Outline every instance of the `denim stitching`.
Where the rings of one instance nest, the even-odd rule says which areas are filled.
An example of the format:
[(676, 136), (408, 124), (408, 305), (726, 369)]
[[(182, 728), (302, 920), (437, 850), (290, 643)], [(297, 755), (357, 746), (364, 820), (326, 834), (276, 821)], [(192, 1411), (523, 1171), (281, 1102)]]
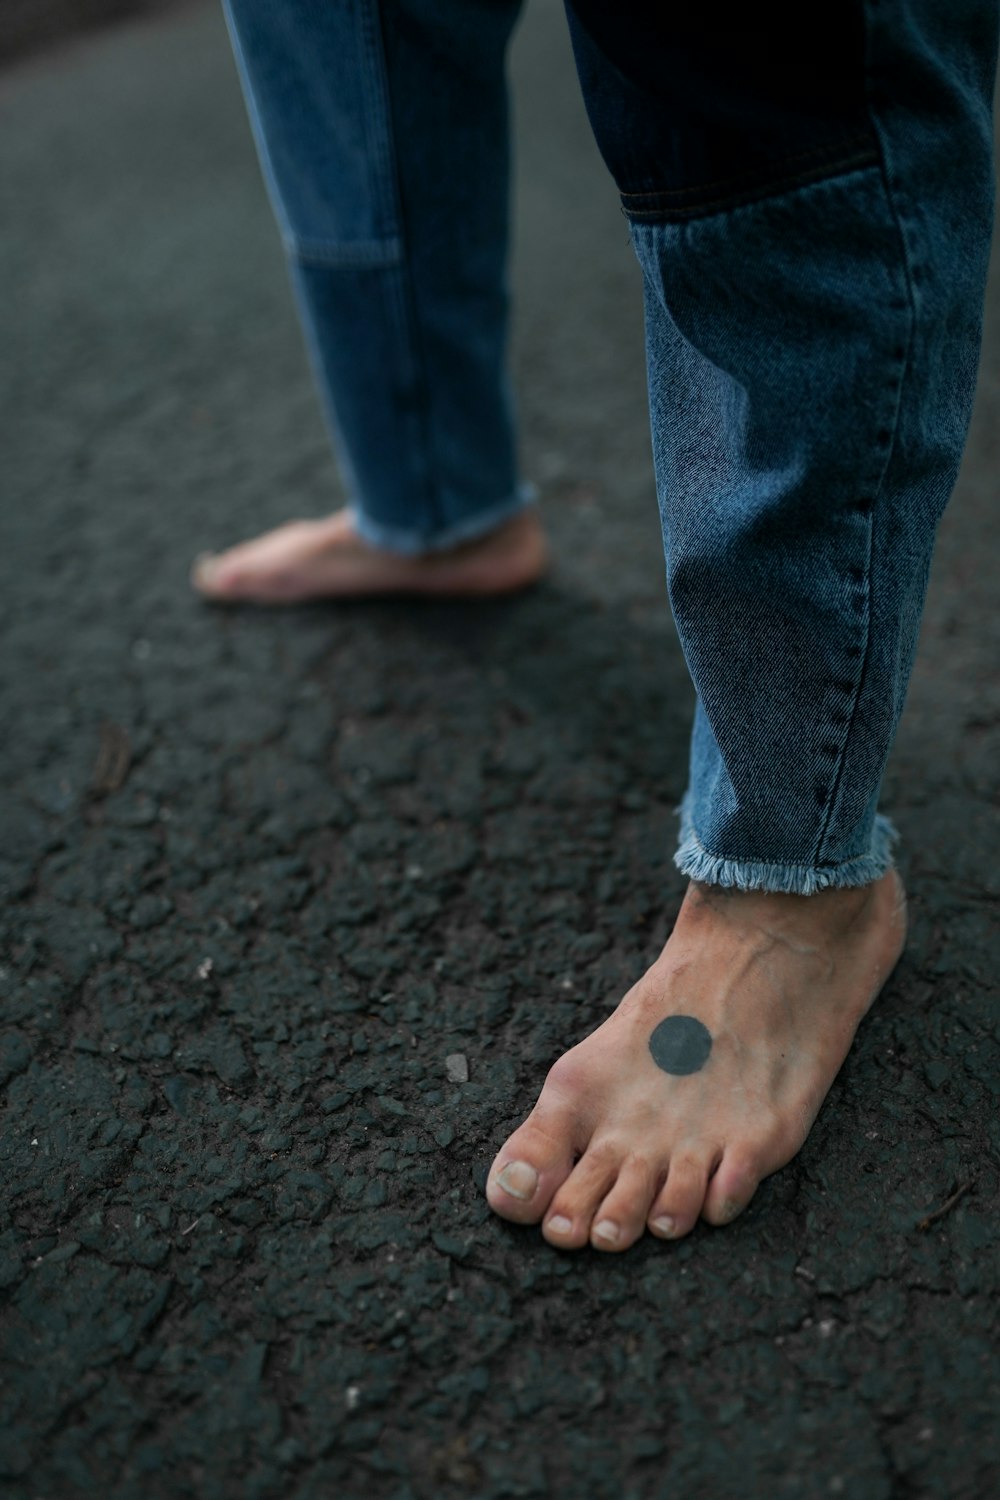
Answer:
[(380, 210), (399, 237), (402, 215), (394, 157), (389, 94), (381, 30), (380, 6), (377, 0), (363, 1), (360, 8), (361, 56), (365, 89), (369, 96), (369, 107), (365, 112), (366, 133), (369, 144), (369, 159), (373, 161)]
[(865, 78), (868, 111), (878, 148), (878, 164), (885, 199), (899, 239), (901, 268), (909, 317), (909, 327), (902, 357), (897, 363), (892, 421), (886, 428), (889, 434), (881, 473), (877, 485), (873, 488), (868, 520), (868, 556), (866, 566), (866, 584), (867, 614), (865, 644), (854, 688), (852, 705), (842, 740), (836, 768), (816, 844), (817, 861), (827, 837), (843, 781), (848, 749), (856, 720), (871, 653), (873, 608), (872, 599), (872, 581), (876, 509), (882, 494), (896, 444), (904, 386), (911, 359), (916, 332), (917, 312), (909, 250), (900, 210), (895, 197), (885, 147), (884, 134), (870, 96), (871, 74), (871, 25), (868, 17)]
[(631, 209), (623, 202), (622, 209), (627, 218), (638, 220), (656, 219), (667, 223), (691, 219), (718, 211), (747, 205), (782, 195), (797, 188), (879, 164), (878, 154), (870, 150), (849, 159), (818, 163), (814, 171), (800, 173), (793, 177), (759, 183), (756, 187), (747, 187), (742, 193), (731, 194), (724, 198), (695, 204), (687, 207), (666, 207), (658, 209)]
[(403, 260), (403, 246), (398, 236), (381, 240), (353, 241), (330, 241), (303, 239), (290, 233), (284, 240), (284, 247), (288, 257), (302, 265), (330, 268), (375, 267), (388, 267), (397, 265)]
[(394, 201), (402, 250), (400, 262), (386, 279), (387, 299), (395, 310), (405, 347), (416, 397), (411, 417), (419, 429), (423, 472), (420, 476), (423, 506), (429, 517), (432, 531), (440, 530), (443, 520), (433, 479), (431, 431), (428, 410), (427, 382), (421, 348), (418, 319), (410, 269), (406, 257), (407, 226), (394, 145), (395, 140), (384, 38), (383, 8), (384, 0), (367, 0), (364, 9), (372, 49), (370, 55), (366, 54), (370, 81), (377, 84), (387, 126), (385, 134), (386, 168), (394, 189)]
[[(621, 192), (621, 199), (657, 197), (683, 197), (707, 191), (721, 191), (749, 180), (771, 180), (759, 169), (750, 169), (727, 179), (715, 180), (683, 188), (665, 189), (653, 189), (630, 193)], [(842, 150), (846, 151), (848, 147), (864, 150), (874, 158), (875, 154), (873, 143), (869, 137), (860, 135), (845, 138), (844, 142), (795, 153), (782, 159), (782, 166), (794, 164), (811, 158), (821, 162), (824, 158), (838, 160)], [(780, 176), (777, 181), (785, 181)]]
[(385, 185), (393, 182), (393, 166), (384, 132), (378, 132), (370, 122), (377, 120), (379, 81), (377, 71), (366, 65), (378, 40), (368, 25), (367, 8), (362, 13), (362, 61), (370, 103), (365, 112), (373, 171), (372, 194), (388, 232), (381, 238), (365, 241), (312, 240), (300, 237), (295, 230), (276, 175), (241, 35), (232, 13), (229, 0), (223, 0), (223, 12), (265, 183), (286, 254), (304, 265), (330, 266), (393, 264), (402, 259), (402, 248), (398, 228), (399, 214), (390, 188), (387, 193)]

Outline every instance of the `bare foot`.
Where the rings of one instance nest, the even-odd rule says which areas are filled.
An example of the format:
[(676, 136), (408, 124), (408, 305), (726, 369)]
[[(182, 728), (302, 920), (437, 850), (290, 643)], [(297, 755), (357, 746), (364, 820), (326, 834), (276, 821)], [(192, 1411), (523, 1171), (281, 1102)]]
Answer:
[(857, 1027), (898, 960), (905, 938), (905, 895), (894, 870), (871, 886), (800, 897), (691, 885), (665, 950), (608, 1020), (553, 1066), (534, 1111), (497, 1154), (487, 1182), (487, 1197), (495, 1212), (519, 1223), (542, 1223), (543, 1237), (559, 1248), (627, 1249), (648, 1228), (663, 1239), (687, 1235), (700, 1216), (716, 1226), (730, 1222), (747, 1205), (761, 1179), (785, 1165), (799, 1150), (851, 1045)]
[(316, 599), (386, 594), (413, 594), (481, 596), (517, 591), (538, 580), (549, 562), (545, 537), (535, 509), (525, 509), (485, 536), (441, 552), (411, 558), (380, 550), (359, 536), (347, 509), (320, 520), (292, 522), (217, 555), (197, 558), (192, 570), (192, 585), (212, 601), (287, 604)]

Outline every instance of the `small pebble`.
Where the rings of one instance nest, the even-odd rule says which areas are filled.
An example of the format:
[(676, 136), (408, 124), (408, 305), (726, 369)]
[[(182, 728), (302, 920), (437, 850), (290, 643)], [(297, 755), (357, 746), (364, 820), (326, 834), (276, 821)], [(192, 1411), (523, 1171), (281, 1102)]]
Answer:
[(449, 1080), (456, 1083), (464, 1083), (469, 1081), (469, 1067), (467, 1058), (462, 1052), (446, 1056), (445, 1063), (446, 1073)]

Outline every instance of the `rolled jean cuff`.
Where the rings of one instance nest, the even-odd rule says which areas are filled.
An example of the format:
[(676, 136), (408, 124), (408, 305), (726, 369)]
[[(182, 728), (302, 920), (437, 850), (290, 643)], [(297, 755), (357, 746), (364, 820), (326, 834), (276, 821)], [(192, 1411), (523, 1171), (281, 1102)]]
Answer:
[(434, 553), (486, 535), (537, 501), (537, 491), (531, 483), (524, 482), (502, 502), (430, 531), (385, 526), (369, 517), (356, 505), (349, 507), (357, 533), (378, 549), (410, 557)]
[(809, 896), (825, 889), (866, 886), (879, 879), (893, 864), (893, 849), (899, 833), (889, 819), (876, 814), (867, 852), (837, 865), (813, 866), (805, 864), (764, 862), (720, 856), (706, 849), (698, 837), (692, 820), (689, 794), (680, 805), (680, 842), (674, 858), (677, 866), (690, 879), (707, 884), (749, 891), (756, 890)]

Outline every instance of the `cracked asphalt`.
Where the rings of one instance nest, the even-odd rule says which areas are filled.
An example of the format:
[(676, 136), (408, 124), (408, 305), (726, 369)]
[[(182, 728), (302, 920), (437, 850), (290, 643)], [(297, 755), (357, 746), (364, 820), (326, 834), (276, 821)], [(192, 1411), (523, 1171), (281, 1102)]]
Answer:
[(518, 1497), (990, 1497), (1000, 1492), (998, 813), (1000, 702), (996, 577), (1000, 282), (994, 281), (976, 417), (960, 485), (941, 534), (919, 660), (883, 803), (900, 825), (914, 921), (909, 952), (868, 1020), (806, 1147), (732, 1227), (611, 1257), (562, 1254), (489, 1214), (481, 1193), (487, 1164), (561, 1049), (598, 1023), (658, 950), (683, 891), (670, 859), (693, 699), (665, 602), (646, 424), (639, 281), (613, 191), (590, 141), (555, 0), (533, 0), (513, 54), (519, 130), (516, 365), (527, 471), (540, 485), (559, 560), (552, 580), (524, 599), (479, 605), (383, 603), (262, 613), (201, 607), (185, 582), (191, 554), (336, 503), (339, 491), (218, 11), (199, 3), (50, 52), (0, 74), (3, 442), (0, 589), (2, 627), (0, 1301), (0, 1488), (6, 1500), (67, 1500), (74, 1496), (406, 1500)]

